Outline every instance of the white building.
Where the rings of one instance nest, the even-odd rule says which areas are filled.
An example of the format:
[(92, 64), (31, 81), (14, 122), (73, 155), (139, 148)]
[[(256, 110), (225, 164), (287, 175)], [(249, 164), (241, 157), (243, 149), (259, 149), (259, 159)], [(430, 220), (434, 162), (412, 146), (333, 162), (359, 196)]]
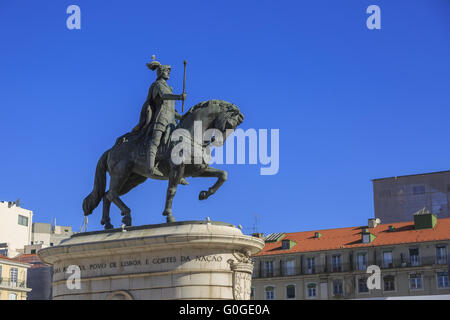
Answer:
[(21, 208), (19, 202), (10, 202), (0, 201), (0, 254), (11, 258), (14, 257), (23, 251), (24, 246), (30, 244), (32, 239), (32, 219), (33, 213), (32, 211)]

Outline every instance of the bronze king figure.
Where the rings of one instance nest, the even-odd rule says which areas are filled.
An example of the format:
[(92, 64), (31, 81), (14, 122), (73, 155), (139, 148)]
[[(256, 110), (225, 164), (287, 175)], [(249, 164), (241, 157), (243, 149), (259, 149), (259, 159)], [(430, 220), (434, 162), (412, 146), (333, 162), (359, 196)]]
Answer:
[[(193, 106), (184, 115), (180, 115), (175, 109), (175, 101), (180, 99), (184, 103), (186, 98), (185, 87), (186, 60), (184, 64), (183, 91), (181, 95), (173, 94), (173, 89), (166, 83), (170, 76), (171, 67), (160, 63), (153, 58), (151, 62), (147, 64), (148, 68), (156, 72), (157, 77), (148, 90), (147, 98), (142, 107), (138, 125), (134, 127), (132, 131), (118, 138), (112, 148), (104, 152), (98, 161), (94, 181), (94, 187), (92, 191), (83, 201), (84, 216), (90, 215), (103, 199), (103, 213), (101, 224), (107, 229), (113, 228), (109, 215), (111, 203), (115, 204), (121, 211), (123, 217), (122, 222), (127, 226), (131, 226), (131, 211), (119, 198), (149, 178), (160, 180), (168, 180), (164, 213), (167, 223), (176, 221), (172, 213), (172, 202), (176, 192), (178, 184), (188, 184), (185, 177), (217, 177), (216, 183), (206, 191), (200, 191), (199, 200), (204, 200), (216, 192), (227, 179), (227, 172), (210, 167), (204, 156), (200, 162), (194, 160), (194, 152), (185, 152), (183, 156), (185, 161), (174, 161), (173, 156), (180, 146), (187, 146), (191, 148), (200, 148), (202, 154), (210, 155), (211, 151), (210, 145), (214, 142), (214, 137), (204, 140), (199, 143), (194, 140), (194, 123), (201, 121), (202, 138), (206, 130), (213, 130), (223, 137), (215, 146), (223, 145), (224, 141), (237, 126), (241, 124), (244, 118), (238, 107), (231, 103), (221, 100), (212, 100), (201, 102)], [(181, 138), (171, 139), (172, 134), (179, 129), (184, 133)], [(110, 175), (110, 189), (106, 192), (106, 172)]]

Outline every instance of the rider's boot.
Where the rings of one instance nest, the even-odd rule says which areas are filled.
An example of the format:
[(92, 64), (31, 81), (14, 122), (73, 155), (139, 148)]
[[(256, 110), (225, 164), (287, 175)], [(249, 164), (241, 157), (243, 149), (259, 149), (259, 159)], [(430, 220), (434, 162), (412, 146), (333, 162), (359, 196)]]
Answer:
[(150, 173), (151, 175), (160, 176), (164, 176), (164, 174), (158, 170), (158, 169), (155, 165), (156, 153), (157, 152), (153, 150), (158, 148), (157, 147), (155, 148), (154, 149), (152, 145), (149, 156), (149, 167)]
[[(150, 173), (151, 175), (160, 176), (164, 176), (164, 174), (158, 170), (158, 169), (155, 165), (156, 155), (158, 147), (156, 144), (152, 144), (150, 149), (149, 152), (149, 167)], [(183, 176), (180, 180), (180, 184), (185, 185), (189, 185), (189, 184)]]

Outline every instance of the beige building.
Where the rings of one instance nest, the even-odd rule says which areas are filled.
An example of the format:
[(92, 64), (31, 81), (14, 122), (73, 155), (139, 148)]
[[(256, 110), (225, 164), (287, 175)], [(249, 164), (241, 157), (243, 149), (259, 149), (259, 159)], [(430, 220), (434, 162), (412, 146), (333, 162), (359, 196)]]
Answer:
[(33, 213), (32, 211), (21, 208), (18, 202), (2, 202), (0, 204), (0, 254), (9, 257), (14, 257), (22, 251), (25, 245), (29, 245), (32, 237), (32, 221)]
[[(449, 273), (450, 218), (436, 219), (436, 216), (425, 210), (414, 216), (414, 221), (381, 225), (379, 219), (370, 219), (368, 226), (289, 233), (272, 234), (264, 237), (266, 244), (263, 250), (252, 258), (255, 264), (252, 282), (252, 299), (262, 300), (269, 299), (363, 299), (379, 297), (450, 295)], [(368, 266), (380, 271), (376, 274), (368, 273)]]
[(25, 263), (0, 255), (0, 300), (27, 300), (27, 293), (32, 289), (27, 287), (27, 271), (32, 265)]
[(69, 238), (73, 234), (72, 227), (68, 226), (62, 226), (52, 225), (48, 223), (33, 223), (32, 228), (32, 234), (31, 245), (37, 245), (41, 248), (44, 248), (57, 245), (63, 240)]

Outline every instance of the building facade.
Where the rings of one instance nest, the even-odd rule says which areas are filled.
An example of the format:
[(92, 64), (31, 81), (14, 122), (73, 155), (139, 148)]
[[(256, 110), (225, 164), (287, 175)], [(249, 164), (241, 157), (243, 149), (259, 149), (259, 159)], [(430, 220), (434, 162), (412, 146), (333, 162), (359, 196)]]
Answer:
[(33, 213), (32, 211), (21, 208), (19, 202), (6, 202), (2, 201), (0, 204), (0, 254), (9, 257), (13, 257), (20, 253), (23, 250), (24, 246), (30, 244), (32, 236), (32, 221)]
[[(307, 299), (363, 299), (379, 297), (450, 295), (449, 273), (450, 218), (435, 219), (433, 224), (433, 214), (424, 213), (414, 221), (390, 224), (378, 224), (379, 220), (372, 219), (367, 226), (270, 235), (265, 238), (266, 244), (263, 250), (253, 257), (254, 265), (252, 284), (252, 299), (262, 300)], [(431, 219), (432, 227), (428, 227), (427, 221)]]
[(32, 265), (25, 263), (0, 255), (0, 300), (27, 300), (27, 294), (32, 290), (27, 287), (27, 271)]
[(32, 228), (32, 234), (31, 245), (37, 245), (41, 248), (49, 247), (58, 245), (61, 241), (65, 239), (70, 238), (73, 233), (71, 226), (62, 226), (52, 225), (48, 223), (33, 223)]
[(27, 272), (27, 286), (32, 290), (28, 293), (27, 300), (52, 300), (52, 288), (53, 266), (43, 263), (39, 258), (36, 253), (30, 253), (29, 249), (33, 250), (34, 245), (26, 248), (25, 253), (18, 256), (13, 260), (31, 265)]
[(384, 223), (411, 221), (414, 213), (425, 207), (427, 208), (439, 218), (450, 217), (450, 171), (444, 171), (432, 173), (419, 174), (377, 179), (372, 180), (373, 184), (373, 192), (375, 217), (380, 219)]

